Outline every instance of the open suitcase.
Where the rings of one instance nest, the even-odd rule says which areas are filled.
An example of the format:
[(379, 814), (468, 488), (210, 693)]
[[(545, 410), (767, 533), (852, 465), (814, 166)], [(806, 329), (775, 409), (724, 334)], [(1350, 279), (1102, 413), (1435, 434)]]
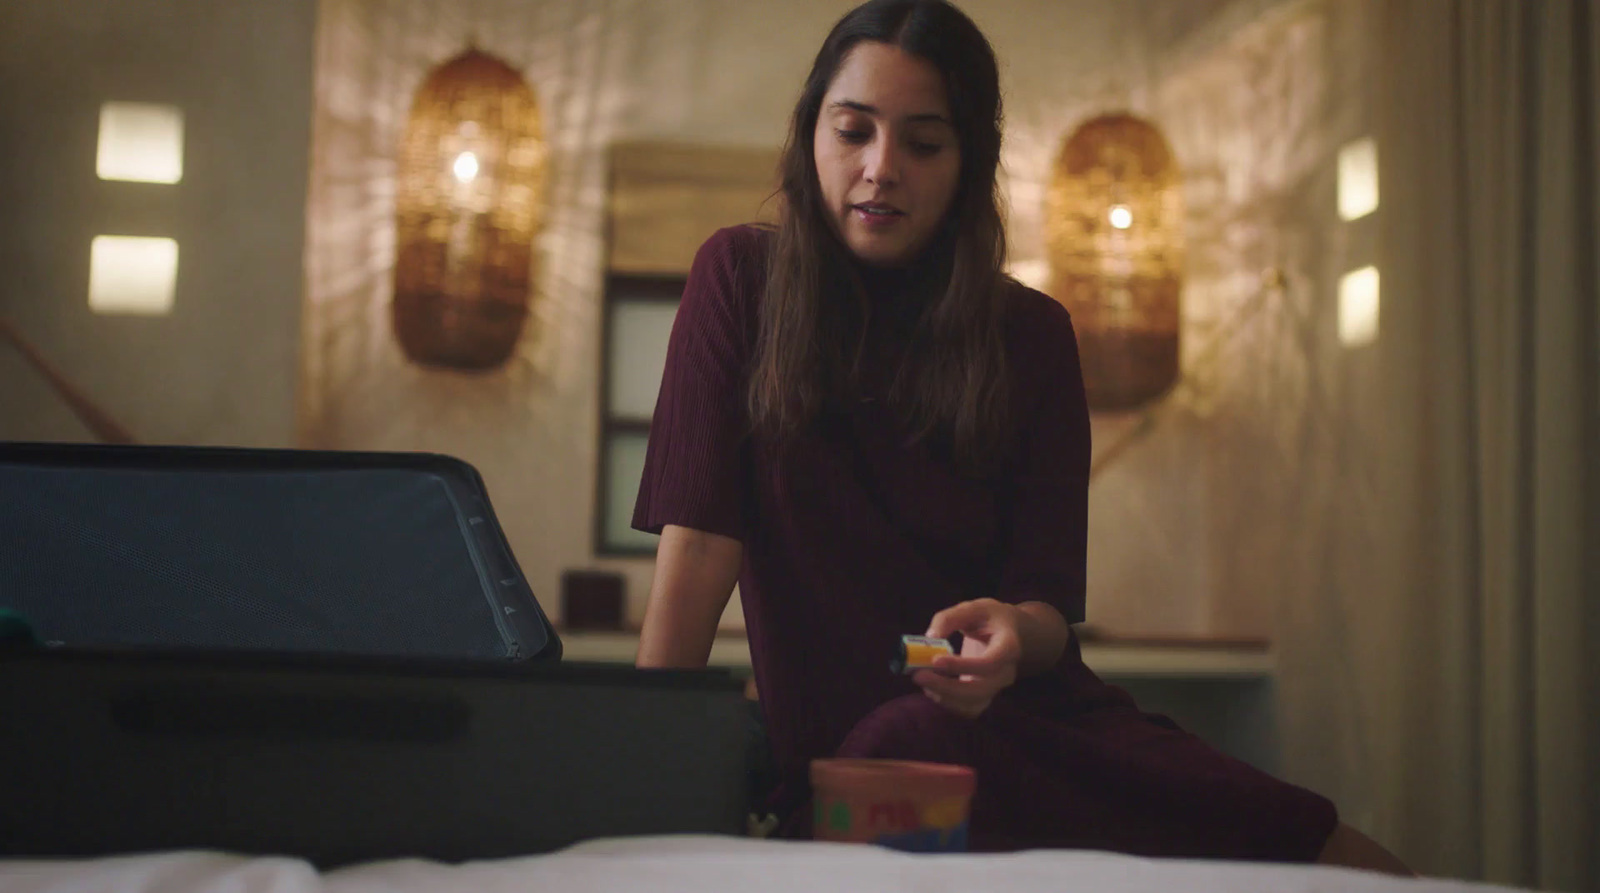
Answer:
[(479, 474), (465, 462), (439, 455), (210, 448), (0, 443), (0, 605), (24, 616), (43, 641), (71, 646), (133, 646), (507, 660), (558, 660), (561, 646), (510, 552)]
[(0, 444), (0, 606), (25, 619), (32, 635), (0, 637), (0, 856), (95, 856), (156, 850), (205, 849), (303, 857), (325, 867), (384, 858), (481, 859), (544, 852), (594, 837), (678, 833), (741, 833), (745, 822), (746, 709), (740, 681), (724, 671), (658, 672), (560, 662), (560, 642), (517, 567), (475, 470), (443, 456), (194, 448)]

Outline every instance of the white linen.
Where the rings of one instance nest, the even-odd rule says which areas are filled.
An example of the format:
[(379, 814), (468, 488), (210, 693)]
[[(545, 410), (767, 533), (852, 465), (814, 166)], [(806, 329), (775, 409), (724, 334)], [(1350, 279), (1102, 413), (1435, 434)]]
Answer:
[(1428, 879), (1408, 880), (1334, 868), (1152, 859), (1089, 851), (1036, 851), (1013, 854), (910, 855), (868, 846), (713, 837), (683, 836), (595, 840), (554, 854), (452, 865), (418, 860), (393, 860), (354, 866), (320, 874), (305, 862), (284, 858), (255, 858), (204, 852), (185, 852), (82, 860), (0, 861), (0, 890), (4, 893), (457, 893), (529, 893), (543, 891), (654, 893), (659, 890), (704, 893), (971, 893), (976, 890), (1005, 890), (1014, 893), (1176, 893), (1331, 893), (1484, 893), (1511, 888)]

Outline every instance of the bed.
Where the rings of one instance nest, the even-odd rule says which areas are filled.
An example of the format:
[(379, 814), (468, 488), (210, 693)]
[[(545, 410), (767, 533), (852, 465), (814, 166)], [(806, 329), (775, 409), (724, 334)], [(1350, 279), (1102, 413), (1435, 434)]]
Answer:
[(873, 893), (1003, 890), (1021, 893), (1092, 890), (1096, 893), (1212, 893), (1356, 891), (1360, 893), (1459, 893), (1511, 889), (1457, 881), (1394, 878), (1346, 869), (1151, 859), (1088, 851), (1036, 851), (1016, 854), (915, 856), (869, 846), (697, 836), (598, 839), (547, 855), (449, 865), (418, 860), (397, 860), (360, 864), (321, 874), (306, 862), (287, 858), (252, 858), (219, 853), (192, 851), (70, 861), (0, 861), (0, 889), (8, 893), (450, 893), (521, 893), (525, 891), (705, 891)]

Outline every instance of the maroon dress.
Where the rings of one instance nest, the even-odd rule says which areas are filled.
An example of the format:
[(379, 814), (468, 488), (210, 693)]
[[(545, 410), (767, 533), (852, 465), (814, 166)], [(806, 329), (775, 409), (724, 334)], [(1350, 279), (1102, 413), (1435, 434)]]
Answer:
[(1124, 692), (1102, 682), (1083, 664), (1075, 637), (1054, 669), (1016, 682), (974, 721), (952, 715), (887, 667), (901, 634), (921, 634), (937, 610), (979, 596), (1051, 603), (1073, 624), (1084, 619), (1089, 422), (1075, 338), (1067, 311), (1047, 295), (1019, 286), (1006, 333), (1017, 444), (1003, 473), (985, 481), (961, 474), (935, 445), (907, 445), (879, 396), (897, 345), (895, 320), (916, 314), (915, 301), (890, 276), (868, 281), (878, 318), (890, 320), (871, 340), (864, 391), (782, 450), (750, 429), (745, 394), (771, 233), (750, 226), (719, 230), (697, 253), (674, 325), (633, 525), (654, 533), (671, 524), (734, 537), (743, 543), (740, 590), (763, 713), (783, 785), (775, 800), (792, 811), (787, 833), (807, 834), (806, 779), (810, 759), (838, 755), (921, 759), (974, 765), (979, 781), (970, 816), (972, 848), (1089, 847), (1141, 854), (1297, 861), (1314, 860), (1338, 820), (1332, 803), (1221, 754), (1163, 718), (1142, 713)]

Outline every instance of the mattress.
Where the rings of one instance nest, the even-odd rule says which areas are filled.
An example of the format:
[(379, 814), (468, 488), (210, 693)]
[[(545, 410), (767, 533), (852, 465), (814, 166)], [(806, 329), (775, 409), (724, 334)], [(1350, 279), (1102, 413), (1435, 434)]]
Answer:
[(1335, 890), (1362, 893), (1459, 893), (1512, 889), (1458, 881), (1396, 878), (1337, 868), (1153, 859), (1090, 851), (1038, 851), (1010, 854), (909, 855), (869, 846), (697, 836), (594, 840), (548, 855), (449, 865), (418, 860), (373, 862), (321, 873), (304, 861), (287, 858), (254, 858), (207, 852), (180, 852), (69, 861), (0, 861), (0, 889), (8, 893), (441, 893), (523, 893), (527, 891), (695, 891), (699, 893), (795, 893), (825, 890), (835, 893), (970, 893), (975, 890), (1006, 890), (1015, 893), (1090, 891), (1097, 893), (1249, 893), (1328, 893)]

